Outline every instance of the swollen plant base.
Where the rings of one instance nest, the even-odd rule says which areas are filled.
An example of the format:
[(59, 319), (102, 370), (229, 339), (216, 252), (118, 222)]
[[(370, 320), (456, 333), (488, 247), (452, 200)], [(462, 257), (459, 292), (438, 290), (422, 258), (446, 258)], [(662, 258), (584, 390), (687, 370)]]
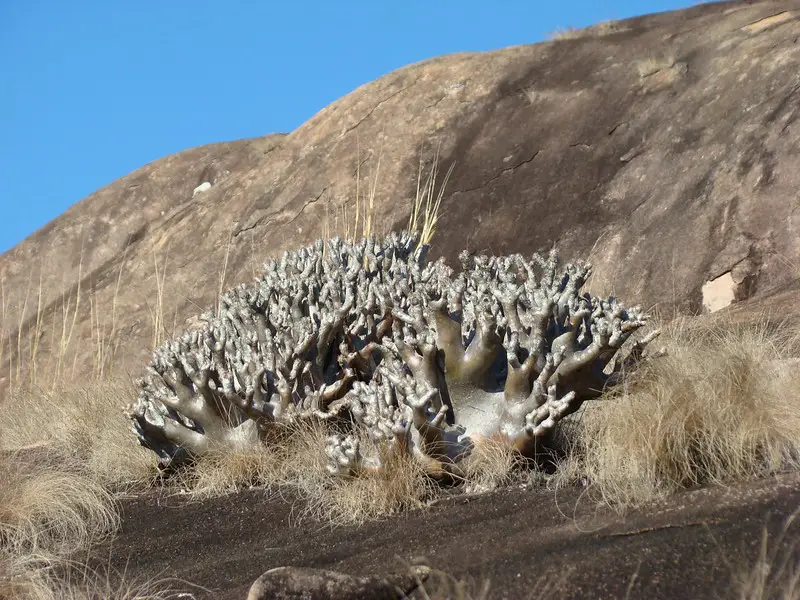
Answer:
[(138, 400), (126, 409), (141, 444), (155, 451), (164, 466), (213, 451), (238, 450), (266, 442), (271, 427), (308, 420), (336, 421), (339, 433), (330, 436), (326, 452), (331, 473), (350, 476), (381, 467), (381, 457), (363, 453), (354, 429), (359, 428), (392, 452), (408, 453), (420, 461), (431, 476), (441, 479), (461, 472), (459, 466), (477, 442), (488, 437), (501, 439), (528, 458), (542, 451), (560, 421), (619, 380), (621, 372), (635, 365), (658, 330), (629, 345), (624, 360), (617, 354), (629, 337), (647, 322), (639, 307), (625, 308), (615, 298), (601, 299), (580, 291), (592, 271), (589, 263), (568, 264), (560, 269), (556, 254), (492, 256), (461, 254), (457, 273), (441, 260), (427, 262), (428, 246), (419, 245), (415, 235), (406, 232), (349, 243), (337, 237), (284, 255), (266, 264), (264, 274), (251, 285), (240, 285), (221, 296), (219, 313), (202, 315), (202, 325), (158, 347), (139, 385)]

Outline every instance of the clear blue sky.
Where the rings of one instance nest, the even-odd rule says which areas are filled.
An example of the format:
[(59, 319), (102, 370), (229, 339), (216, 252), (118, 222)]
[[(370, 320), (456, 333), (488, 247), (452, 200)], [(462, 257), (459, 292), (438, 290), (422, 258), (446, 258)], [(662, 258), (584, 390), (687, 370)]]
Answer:
[(539, 41), (560, 27), (581, 27), (605, 20), (686, 7), (698, 2), (671, 0), (549, 0), (481, 0), (316, 1), (232, 0), (142, 0), (127, 2), (111, 0), (0, 0), (0, 254), (95, 190), (157, 158), (206, 143), (291, 131), (326, 105), (363, 84), (407, 64), (438, 55), (460, 51), (480, 51)]

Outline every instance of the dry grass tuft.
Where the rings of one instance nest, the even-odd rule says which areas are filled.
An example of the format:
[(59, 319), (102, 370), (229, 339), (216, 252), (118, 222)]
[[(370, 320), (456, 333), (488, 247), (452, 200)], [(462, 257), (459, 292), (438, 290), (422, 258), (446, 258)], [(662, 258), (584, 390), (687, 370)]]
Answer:
[(383, 467), (376, 472), (366, 472), (355, 478), (345, 478), (332, 475), (328, 472), (324, 449), (327, 431), (324, 424), (306, 426), (302, 431), (295, 430), (287, 442), (281, 482), (297, 490), (306, 505), (301, 514), (337, 525), (352, 525), (395, 514), (405, 510), (424, 506), (426, 501), (434, 492), (436, 485), (425, 473), (422, 464), (409, 455), (391, 453), (386, 446), (377, 446), (375, 442), (362, 435), (360, 444), (365, 455), (380, 454)]
[(55, 597), (48, 572), (43, 566), (49, 564), (35, 556), (22, 554), (15, 554), (4, 548), (0, 548), (0, 597), (4, 600), (49, 600)]
[(507, 442), (501, 439), (489, 438), (483, 438), (473, 446), (473, 450), (465, 462), (465, 491), (470, 493), (490, 491), (502, 486), (512, 483), (515, 473), (519, 471), (525, 461)]
[(34, 555), (42, 557), (64, 557), (86, 548), (116, 530), (119, 520), (111, 494), (101, 485), (86, 476), (77, 464), (64, 457), (45, 456), (31, 459), (5, 452), (0, 467), (0, 478), (4, 483), (0, 490), (0, 544), (5, 551), (18, 555)]
[(0, 599), (10, 600), (163, 600), (194, 597), (185, 591), (198, 587), (177, 580), (137, 581), (107, 569), (95, 569), (73, 561), (72, 557), (86, 553), (95, 545), (114, 533), (119, 525), (119, 517), (111, 494), (99, 483), (89, 476), (76, 460), (39, 448), (18, 453), (0, 452), (0, 543)]
[(688, 326), (687, 320), (677, 320), (663, 327), (661, 342), (670, 354), (644, 364), (623, 388), (598, 401), (587, 404), (578, 428), (579, 437), (573, 458), (562, 466), (560, 477), (570, 480), (585, 476), (605, 502), (623, 509), (683, 488), (704, 484), (722, 484), (770, 474), (783, 469), (800, 467), (800, 370), (797, 363), (799, 337), (796, 328), (767, 326)]
[(87, 470), (97, 481), (110, 486), (137, 485), (149, 480), (154, 473), (155, 459), (152, 453), (137, 445), (128, 420), (122, 412), (122, 407), (133, 399), (133, 385), (118, 381), (95, 381), (80, 385), (63, 384), (52, 390), (37, 387), (13, 390), (5, 403), (0, 421), (0, 448), (12, 449), (44, 444), (64, 455), (81, 460)]
[(327, 458), (325, 452), (327, 437), (330, 432), (327, 424), (320, 422), (304, 422), (285, 427), (275, 433), (278, 437), (275, 444), (279, 452), (279, 468), (278, 481), (295, 489), (303, 496), (316, 497), (329, 479), (330, 475), (327, 470)]
[(54, 567), (61, 566), (74, 554), (82, 552), (111, 535), (119, 526), (119, 518), (111, 494), (100, 484), (88, 477), (76, 460), (40, 448), (17, 453), (0, 452), (0, 481), (4, 482), (0, 490), (0, 598), (42, 600), (53, 598), (72, 598), (53, 572)]
[(186, 473), (187, 479), (183, 485), (198, 498), (206, 498), (223, 496), (244, 489), (256, 487), (269, 487), (279, 481), (281, 466), (280, 462), (281, 458), (275, 450), (265, 445), (255, 448), (250, 448), (235, 452), (224, 452), (209, 454), (198, 459), (190, 470)]
[(191, 467), (177, 476), (173, 484), (199, 499), (222, 496), (246, 488), (266, 488), (276, 492), (289, 489), (303, 500), (301, 515), (339, 525), (356, 524), (397, 513), (408, 508), (422, 507), (437, 485), (426, 475), (420, 462), (409, 456), (398, 456), (363, 436), (361, 450), (367, 455), (381, 454), (382, 467), (379, 472), (367, 472), (356, 478), (344, 478), (328, 473), (325, 449), (331, 426), (323, 422), (308, 422), (279, 427), (271, 432), (271, 439), (259, 449), (248, 449), (235, 453), (210, 454), (199, 458)]
[(303, 501), (302, 515), (339, 525), (355, 524), (397, 513), (405, 509), (424, 506), (424, 502), (436, 488), (436, 484), (426, 476), (421, 463), (409, 456), (394, 454), (363, 436), (361, 443), (362, 451), (367, 455), (381, 454), (382, 469), (378, 472), (367, 472), (356, 478), (344, 478), (328, 473), (325, 449), (330, 426), (322, 422), (300, 423), (274, 430), (268, 444), (257, 450), (249, 449), (239, 453), (213, 454), (202, 457), (177, 480), (179, 485), (198, 498), (221, 496), (243, 488), (256, 487), (270, 488), (274, 491), (293, 490)]
[(460, 579), (442, 571), (433, 570), (426, 581), (415, 590), (411, 597), (423, 600), (489, 600), (491, 584), (488, 579), (479, 583), (470, 578)]
[(674, 56), (670, 55), (659, 57), (650, 57), (643, 60), (639, 60), (635, 64), (638, 75), (642, 78), (648, 77), (660, 71), (668, 69), (674, 66), (676, 60)]
[(763, 530), (757, 558), (750, 567), (731, 569), (733, 581), (734, 596), (740, 600), (764, 600), (768, 598), (784, 600), (798, 600), (800, 596), (800, 559), (798, 552), (797, 531), (793, 529), (800, 511), (795, 511), (784, 523), (774, 540), (770, 541), (769, 533), (766, 526)]
[(202, 588), (180, 580), (167, 578), (149, 581), (129, 578), (125, 573), (119, 573), (109, 569), (91, 569), (85, 565), (69, 563), (60, 565), (60, 574), (56, 575), (50, 565), (43, 566), (41, 561), (33, 565), (28, 557), (5, 556), (0, 552), (0, 598), (8, 600), (190, 600), (195, 597), (191, 592)]
[(425, 501), (435, 493), (435, 484), (426, 474), (420, 462), (407, 455), (396, 455), (383, 451), (382, 468), (374, 473), (367, 473), (349, 481), (340, 477), (332, 477), (319, 488), (317, 496), (308, 498), (309, 502), (308, 510), (318, 518), (337, 524), (359, 525), (367, 521), (395, 514), (405, 510), (425, 507)]
[(566, 27), (559, 28), (547, 35), (546, 39), (550, 41), (577, 39), (593, 37), (601, 37), (627, 31), (627, 27), (620, 21), (608, 20), (584, 28)]
[[(472, 577), (462, 578), (457, 578), (443, 571), (432, 570), (427, 580), (411, 594), (410, 598), (418, 598), (422, 600), (488, 600), (495, 596), (491, 593), (491, 583), (488, 578), (480, 582)], [(547, 572), (541, 575), (530, 589), (525, 598), (541, 600), (552, 598), (563, 598), (565, 584), (573, 572), (573, 568), (569, 567), (556, 573)], [(497, 597), (508, 597), (500, 593)]]

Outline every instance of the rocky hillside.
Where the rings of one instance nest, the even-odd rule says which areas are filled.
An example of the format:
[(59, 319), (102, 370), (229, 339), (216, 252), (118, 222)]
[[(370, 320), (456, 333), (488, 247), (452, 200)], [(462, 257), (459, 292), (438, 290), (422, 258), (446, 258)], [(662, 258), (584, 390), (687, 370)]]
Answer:
[(374, 232), (406, 227), (421, 163), (428, 170), (438, 149), (440, 178), (452, 164), (433, 252), (453, 260), (460, 250), (531, 253), (558, 245), (564, 258), (589, 257), (597, 267), (590, 289), (621, 296), (626, 302), (693, 313), (735, 302), (793, 309), (790, 299), (800, 275), (800, 121), (800, 0), (762, 0), (703, 4), (683, 11), (651, 15), (577, 31), (548, 42), (483, 53), (454, 54), (411, 65), (361, 87), (319, 112), (294, 132), (200, 147), (157, 160), (87, 197), (0, 257), (5, 303), (0, 379), (6, 383), (35, 363), (40, 378), (57, 370), (82, 376), (104, 372), (138, 375), (155, 341), (183, 328), (190, 316), (212, 307), (221, 285), (250, 280), (265, 258), (354, 223), (357, 173), (361, 179), (359, 211), (363, 213), (365, 191), (376, 181)]

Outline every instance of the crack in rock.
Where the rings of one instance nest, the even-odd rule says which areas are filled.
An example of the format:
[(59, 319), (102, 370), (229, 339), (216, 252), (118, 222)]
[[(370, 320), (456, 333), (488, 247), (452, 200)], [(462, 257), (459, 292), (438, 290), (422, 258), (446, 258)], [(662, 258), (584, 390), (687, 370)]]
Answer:
[(346, 134), (355, 129), (362, 123), (367, 119), (383, 104), (398, 95), (402, 92), (406, 90), (412, 86), (406, 86), (401, 88), (387, 97), (381, 100), (377, 103), (358, 121), (353, 125), (342, 132), (342, 136), (346, 135)]
[(524, 160), (517, 164), (510, 167), (505, 168), (501, 170), (494, 176), (480, 185), (475, 187), (462, 190), (453, 190), (452, 195), (467, 193), (481, 189), (482, 189), (498, 179), (506, 173), (515, 171), (517, 169), (522, 166), (530, 163), (540, 154), (541, 150), (536, 150), (528, 159)]

